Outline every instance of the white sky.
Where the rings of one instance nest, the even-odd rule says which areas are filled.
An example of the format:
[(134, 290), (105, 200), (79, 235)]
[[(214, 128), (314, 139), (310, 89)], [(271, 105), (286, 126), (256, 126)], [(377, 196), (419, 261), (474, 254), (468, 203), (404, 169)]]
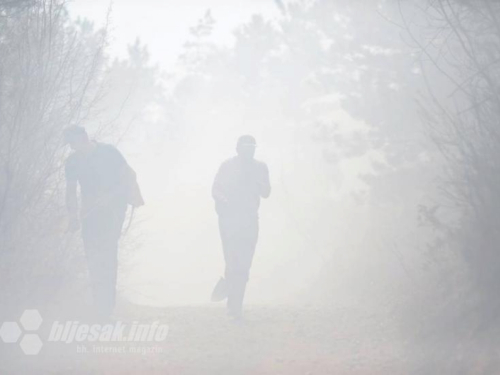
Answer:
[(269, 18), (280, 16), (274, 0), (247, 0), (243, 1), (225, 0), (180, 0), (176, 1), (168, 0), (116, 0), (112, 2), (105, 0), (72, 0), (69, 4), (70, 13), (73, 18), (80, 16), (87, 18), (95, 22), (96, 27), (104, 25), (108, 8), (112, 3), (111, 26), (111, 38), (110, 53), (115, 56), (125, 56), (127, 49), (127, 45), (133, 43), (137, 37), (147, 44), (152, 55), (153, 61), (158, 62), (165, 68), (170, 68), (174, 65), (183, 45), (189, 36), (189, 28), (195, 25), (209, 8), (217, 23), (214, 32), (214, 39), (223, 43), (232, 43), (232, 32), (236, 26), (247, 20), (254, 14), (262, 14)]

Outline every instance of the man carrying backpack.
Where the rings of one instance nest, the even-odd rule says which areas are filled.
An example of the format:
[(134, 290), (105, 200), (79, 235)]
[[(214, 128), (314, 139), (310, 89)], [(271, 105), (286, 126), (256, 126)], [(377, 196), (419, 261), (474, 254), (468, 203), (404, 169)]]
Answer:
[[(116, 292), (118, 244), (128, 204), (138, 207), (144, 204), (136, 179), (135, 173), (118, 150), (111, 145), (95, 142), (90, 140), (84, 128), (79, 126), (71, 126), (64, 130), (64, 139), (71, 147), (73, 152), (67, 159), (65, 168), (66, 180), (66, 203), (70, 218), (69, 231), (77, 231), (81, 226), (81, 230), (87, 260), (94, 305), (97, 313), (103, 316), (111, 315), (115, 306)], [(78, 212), (77, 185), (80, 185), (81, 201), (80, 216)]]

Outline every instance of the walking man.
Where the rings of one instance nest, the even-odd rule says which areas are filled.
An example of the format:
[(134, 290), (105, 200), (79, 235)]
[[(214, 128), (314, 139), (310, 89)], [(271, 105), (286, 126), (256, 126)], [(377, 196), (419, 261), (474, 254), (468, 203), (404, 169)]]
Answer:
[(220, 167), (216, 175), (212, 189), (212, 194), (219, 220), (219, 227), (225, 262), (225, 279), (221, 280), (214, 291), (213, 300), (219, 300), (227, 298), (227, 306), (229, 315), (237, 319), (242, 318), (242, 307), (246, 286), (249, 276), (249, 272), (257, 243), (259, 227), (258, 218), (258, 211), (261, 198), (268, 198), (271, 190), (267, 165), (254, 159), (256, 144), (255, 138), (249, 135), (239, 137), (236, 149), (237, 155), (224, 162)]
[[(111, 315), (115, 306), (116, 290), (118, 244), (128, 204), (137, 207), (144, 204), (136, 180), (135, 173), (118, 150), (111, 145), (95, 142), (90, 140), (84, 128), (79, 126), (72, 126), (64, 130), (64, 140), (72, 147), (73, 152), (67, 159), (65, 169), (67, 186), (66, 191), (66, 203), (69, 213), (70, 220), (69, 229), (76, 232), (80, 227), (81, 222), (82, 235), (89, 273), (94, 305), (96, 313), (103, 317)], [(80, 184), (81, 202), (80, 219), (78, 213), (77, 185)]]

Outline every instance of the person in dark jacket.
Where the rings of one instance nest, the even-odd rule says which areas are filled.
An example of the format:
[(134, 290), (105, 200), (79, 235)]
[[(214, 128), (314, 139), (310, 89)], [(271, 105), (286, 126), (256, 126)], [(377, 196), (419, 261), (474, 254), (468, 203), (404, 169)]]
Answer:
[(220, 167), (213, 182), (212, 193), (219, 220), (219, 227), (225, 263), (225, 278), (221, 280), (214, 291), (213, 300), (221, 300), (227, 298), (227, 306), (229, 315), (235, 318), (241, 318), (243, 301), (250, 270), (258, 238), (259, 226), (258, 212), (261, 198), (268, 198), (271, 190), (267, 164), (254, 159), (256, 144), (255, 138), (249, 135), (244, 135), (238, 139), (236, 151), (238, 155), (225, 161)]
[[(112, 314), (115, 305), (117, 272), (118, 242), (120, 237), (128, 203), (136, 207), (144, 204), (136, 180), (135, 174), (122, 155), (116, 148), (110, 145), (96, 142), (90, 140), (84, 128), (79, 126), (72, 126), (64, 130), (64, 139), (71, 147), (73, 152), (66, 161), (65, 169), (66, 181), (66, 203), (69, 214), (69, 231), (76, 231), (80, 228), (80, 224), (89, 273), (94, 305), (97, 313), (102, 316), (108, 316)], [(81, 206), (80, 215), (78, 208), (77, 188), (80, 184)]]

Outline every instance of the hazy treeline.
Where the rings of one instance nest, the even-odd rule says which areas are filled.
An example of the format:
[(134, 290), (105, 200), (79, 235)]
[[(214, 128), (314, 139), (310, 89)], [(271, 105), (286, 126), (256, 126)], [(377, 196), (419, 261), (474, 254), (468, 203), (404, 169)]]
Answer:
[[(130, 47), (130, 59), (126, 61), (110, 60), (106, 52), (108, 41), (107, 24), (98, 30), (87, 20), (72, 20), (69, 16), (65, 3), (61, 1), (26, 1), (0, 1), (0, 226), (2, 295), (14, 305), (23, 301), (58, 300), (58, 292), (71, 283), (75, 275), (85, 271), (82, 254), (75, 239), (67, 233), (67, 217), (64, 205), (64, 162), (68, 149), (63, 145), (62, 130), (69, 125), (84, 124), (99, 136), (118, 140), (129, 128), (133, 118), (138, 116), (136, 108), (146, 106), (135, 97), (135, 107), (130, 105), (123, 109), (132, 89), (140, 96), (134, 76), (136, 60), (141, 58), (139, 48)], [(140, 82), (145, 86), (148, 71), (145, 66)], [(149, 100), (153, 95), (143, 95), (144, 100)]]
[(0, 221), (2, 260), (2, 290), (8, 299), (25, 298), (44, 281), (50, 284), (65, 279), (67, 252), (62, 234), (65, 217), (63, 206), (61, 168), (65, 151), (62, 145), (61, 131), (66, 126), (92, 116), (93, 103), (99, 100), (102, 81), (103, 57), (106, 36), (104, 31), (93, 31), (86, 22), (70, 22), (64, 3), (53, 1), (1, 1), (0, 6), (0, 143), (1, 166), (0, 181)]
[(277, 190), (275, 209), (283, 211), (284, 228), (301, 241), (281, 239), (283, 247), (314, 253), (322, 263), (321, 271), (308, 285), (308, 296), (333, 303), (342, 292), (382, 305), (399, 314), (405, 334), (436, 332), (436, 327), (461, 339), (471, 339), (495, 326), (500, 302), (496, 288), (499, 278), (500, 167), (499, 116), (500, 5), (492, 1), (346, 1), (291, 1), (282, 10), (281, 19), (270, 21), (257, 15), (235, 30), (233, 45), (218, 45), (211, 36), (217, 21), (209, 12), (192, 28), (175, 73), (167, 74), (150, 62), (147, 48), (138, 41), (130, 46), (128, 59), (111, 61), (106, 55), (107, 27), (97, 30), (86, 21), (71, 21), (61, 0), (38, 0), (21, 2), (0, 1), (0, 186), (1, 280), (3, 292), (32, 289), (33, 279), (58, 286), (72, 276), (60, 261), (70, 252), (65, 235), (61, 169), (65, 151), (61, 143), (61, 129), (70, 124), (85, 123), (97, 133), (116, 142), (123, 140), (132, 153), (146, 146), (155, 155), (166, 152), (170, 158), (161, 167), (168, 172), (196, 136), (212, 143), (223, 134), (236, 135), (250, 128), (265, 143)]

